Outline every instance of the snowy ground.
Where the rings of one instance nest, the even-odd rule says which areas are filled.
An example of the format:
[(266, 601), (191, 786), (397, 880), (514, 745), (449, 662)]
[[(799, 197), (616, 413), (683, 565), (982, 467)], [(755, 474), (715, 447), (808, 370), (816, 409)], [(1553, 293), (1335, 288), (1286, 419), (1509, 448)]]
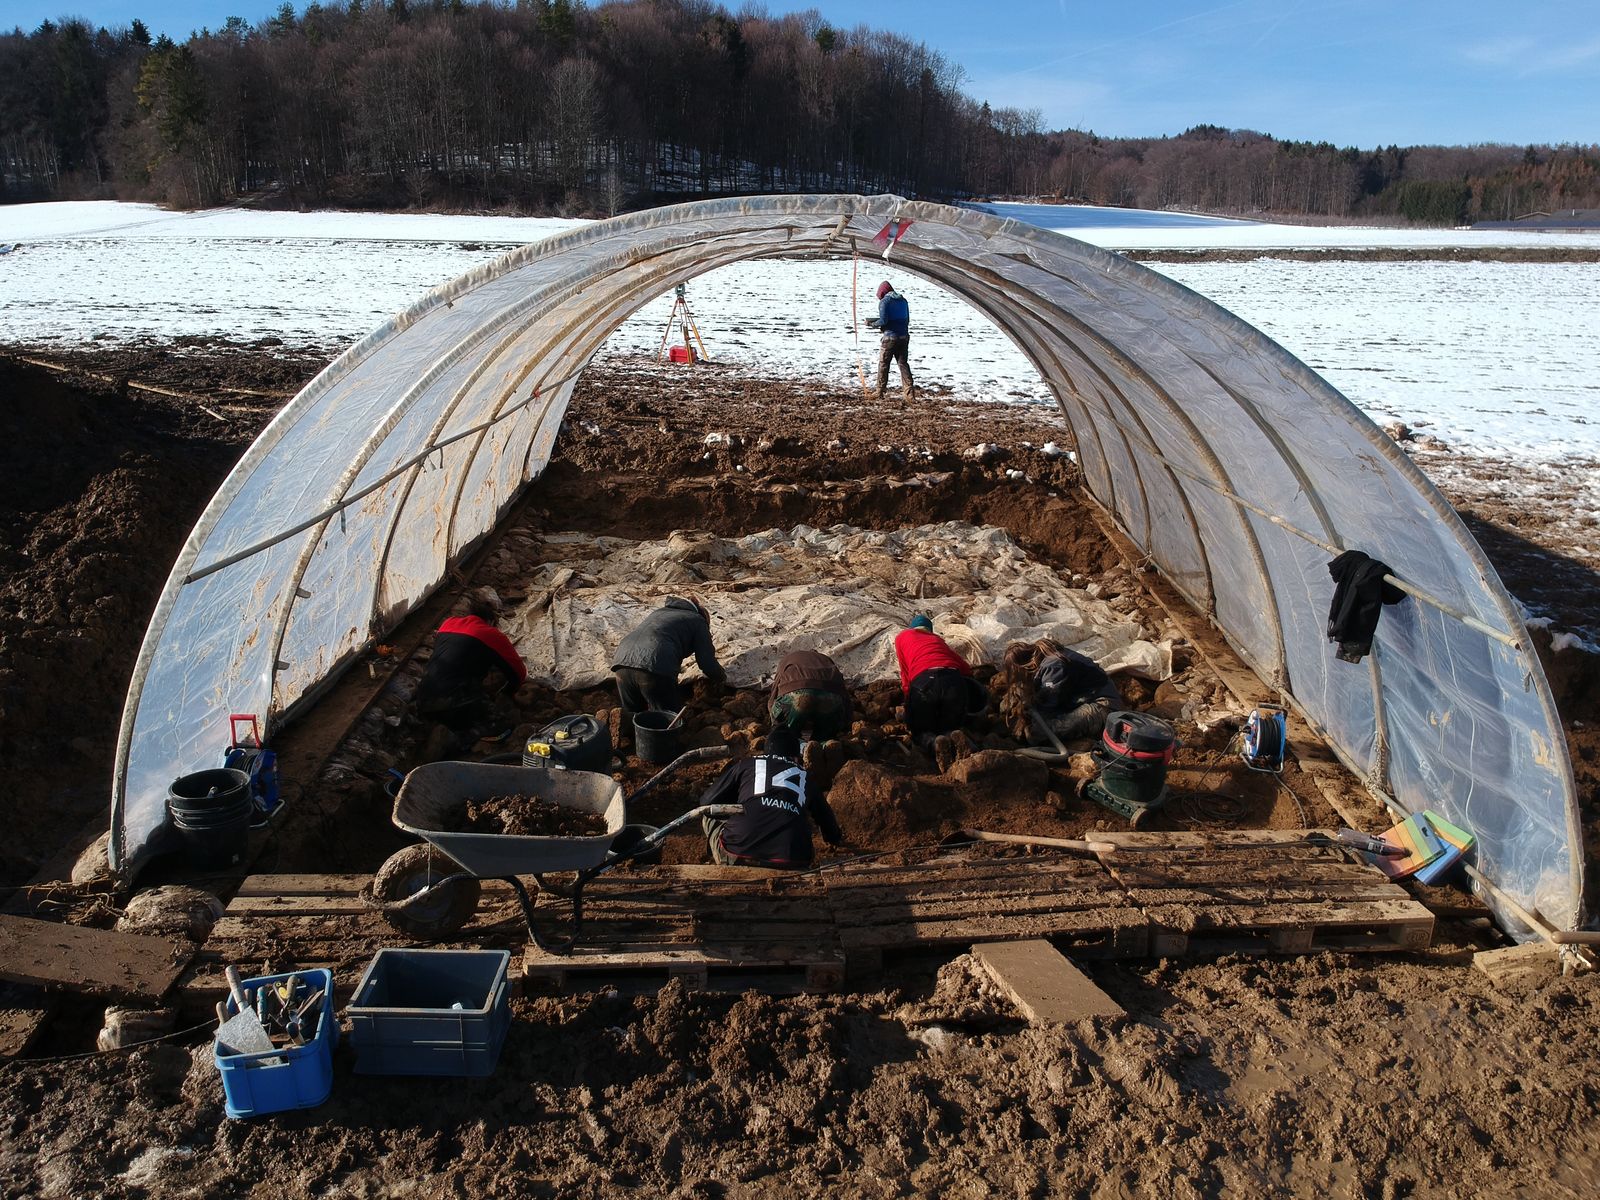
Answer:
[[(270, 338), (332, 350), (355, 339), (433, 287), (512, 248), (572, 228), (573, 221), (484, 216), (264, 212), (235, 209), (183, 214), (118, 202), (0, 207), (0, 278), (0, 340), (22, 344)], [(1593, 265), (1484, 262), (1257, 261), (1159, 264), (1157, 268), (1263, 329), (1380, 421), (1400, 419), (1464, 451), (1553, 463), (1600, 459), (1600, 340), (1593, 336), (1593, 313), (1600, 308), (1600, 273)], [(858, 344), (852, 330), (850, 263), (762, 261), (724, 268), (692, 283), (689, 296), (712, 358), (774, 375), (815, 376), (849, 383), (874, 366), (871, 334)], [(1110, 248), (1415, 247), (1596, 246), (1600, 235), (1303, 228), (1171, 214), (1039, 205), (990, 205), (989, 211), (1048, 226)], [(914, 311), (913, 363), (920, 382), (999, 401), (1048, 402), (1048, 395), (1030, 365), (995, 328), (962, 301), (922, 281), (901, 277)], [(663, 296), (622, 326), (601, 354), (605, 360), (655, 354), (671, 303)], [(873, 312), (872, 291), (882, 271), (876, 264), (859, 278), (859, 315)]]

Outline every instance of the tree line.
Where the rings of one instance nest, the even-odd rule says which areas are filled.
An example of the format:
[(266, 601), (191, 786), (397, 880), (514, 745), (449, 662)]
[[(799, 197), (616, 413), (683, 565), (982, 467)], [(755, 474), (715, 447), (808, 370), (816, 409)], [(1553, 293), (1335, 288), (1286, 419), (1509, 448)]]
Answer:
[(235, 17), (177, 43), (132, 20), (126, 28), (96, 28), (72, 18), (0, 35), (0, 200), (118, 197), (197, 207), (264, 193), (277, 203), (388, 207), (495, 206), (518, 211), (607, 214), (678, 198), (745, 193), (889, 191), (933, 198), (1031, 195), (1112, 205), (1343, 218), (1370, 216), (1449, 224), (1561, 207), (1600, 207), (1600, 147), (1393, 147), (1366, 152), (1201, 125), (1173, 138), (1113, 139), (1076, 131), (1044, 131), (1039, 111), (993, 107), (965, 93), (961, 66), (907, 37), (862, 26), (837, 30), (813, 11), (776, 17), (699, 0), (616, 0), (587, 7), (581, 0), (336, 0), (297, 11), (289, 2), (255, 26)]

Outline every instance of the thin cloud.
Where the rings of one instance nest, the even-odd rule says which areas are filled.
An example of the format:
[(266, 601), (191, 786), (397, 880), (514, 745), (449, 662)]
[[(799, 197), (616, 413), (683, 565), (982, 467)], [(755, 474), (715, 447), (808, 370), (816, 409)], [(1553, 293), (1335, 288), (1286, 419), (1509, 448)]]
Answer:
[(1461, 46), (1458, 52), (1463, 59), (1476, 64), (1496, 68), (1513, 68), (1518, 75), (1544, 74), (1586, 66), (1600, 58), (1600, 36), (1571, 45), (1554, 39), (1542, 40), (1527, 35), (1508, 39), (1499, 39)]
[(1535, 54), (1538, 43), (1532, 36), (1523, 36), (1512, 38), (1498, 38), (1461, 47), (1459, 54), (1468, 61), (1495, 67), (1524, 63)]

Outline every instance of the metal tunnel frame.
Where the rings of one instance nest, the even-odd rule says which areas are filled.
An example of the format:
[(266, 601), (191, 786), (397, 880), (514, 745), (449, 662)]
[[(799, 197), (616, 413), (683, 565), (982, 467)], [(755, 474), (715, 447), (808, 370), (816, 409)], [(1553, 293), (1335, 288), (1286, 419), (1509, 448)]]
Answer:
[[(1006, 218), (890, 196), (823, 195), (748, 198), (684, 204), (601, 222), (519, 249), (440, 288), (348, 349), (285, 407), (239, 461), (189, 536), (151, 618), (124, 708), (112, 792), (111, 865), (127, 878), (158, 845), (169, 781), (215, 763), (231, 711), (260, 711), (270, 731), (308, 704), (338, 673), (442, 584), (451, 565), (484, 537), (548, 461), (578, 374), (621, 321), (680, 282), (743, 259), (842, 255), (863, 247), (894, 217), (912, 224), (889, 252), (890, 265), (956, 293), (996, 324), (1041, 373), (1077, 446), (1088, 491), (1180, 593), (1211, 620), (1270, 689), (1295, 705), (1372, 790), (1404, 811), (1431, 809), (1475, 832), (1489, 902), (1508, 926), (1525, 932), (1528, 917), (1560, 930), (1583, 923), (1583, 845), (1571, 768), (1553, 700), (1516, 605), (1450, 505), (1387, 436), (1320, 377), (1250, 325), (1164, 276), (1102, 249)], [(1384, 611), (1373, 653), (1361, 666), (1335, 660), (1323, 627), (1332, 587), (1325, 563), (1346, 547), (1388, 562), (1411, 598)]]

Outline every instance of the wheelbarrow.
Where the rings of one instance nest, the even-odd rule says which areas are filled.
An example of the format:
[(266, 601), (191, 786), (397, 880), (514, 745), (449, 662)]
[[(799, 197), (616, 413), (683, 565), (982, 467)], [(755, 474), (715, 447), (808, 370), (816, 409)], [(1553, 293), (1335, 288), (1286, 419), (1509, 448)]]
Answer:
[[(478, 909), (483, 878), (508, 882), (518, 899), (532, 940), (544, 950), (560, 954), (570, 949), (581, 933), (584, 885), (620, 863), (650, 856), (673, 830), (697, 818), (730, 816), (741, 810), (735, 805), (698, 806), (645, 835), (626, 823), (627, 806), (688, 764), (729, 757), (728, 747), (695, 749), (679, 756), (628, 797), (609, 775), (551, 767), (444, 761), (419, 766), (403, 778), (394, 794), (393, 824), (425, 840), (392, 855), (374, 876), (369, 900), (397, 930), (437, 941), (462, 928)], [(591, 836), (530, 836), (455, 831), (447, 828), (468, 801), (503, 795), (532, 795), (563, 807), (604, 817), (605, 833)], [(572, 935), (553, 942), (540, 936), (534, 921), (534, 902), (520, 876), (532, 876), (542, 891), (572, 899)], [(576, 872), (574, 883), (559, 888), (544, 877), (555, 872)]]

